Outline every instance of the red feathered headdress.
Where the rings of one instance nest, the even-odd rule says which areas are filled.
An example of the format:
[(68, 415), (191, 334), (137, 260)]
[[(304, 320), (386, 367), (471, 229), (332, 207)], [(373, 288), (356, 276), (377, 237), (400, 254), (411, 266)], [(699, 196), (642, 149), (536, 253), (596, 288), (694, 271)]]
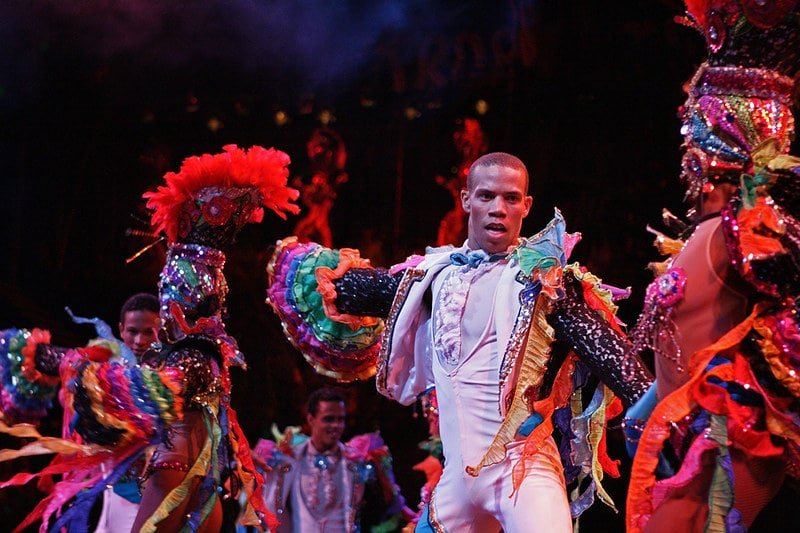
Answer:
[(249, 222), (260, 222), (263, 217), (262, 206), (270, 209), (284, 219), (287, 212), (297, 214), (300, 208), (291, 202), (298, 198), (299, 192), (287, 186), (289, 156), (282, 151), (255, 146), (246, 151), (234, 145), (225, 145), (222, 153), (188, 157), (184, 160), (178, 173), (168, 172), (164, 177), (167, 184), (144, 194), (148, 208), (154, 210), (151, 222), (156, 231), (165, 233), (169, 243), (190, 242), (218, 247), (231, 241), (237, 230)]

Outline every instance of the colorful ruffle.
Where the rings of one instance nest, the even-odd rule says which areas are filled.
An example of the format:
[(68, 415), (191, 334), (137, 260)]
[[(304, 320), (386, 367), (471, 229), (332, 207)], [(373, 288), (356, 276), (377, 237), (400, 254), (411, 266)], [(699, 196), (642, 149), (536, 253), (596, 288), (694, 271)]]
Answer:
[[(147, 446), (165, 441), (170, 425), (183, 417), (184, 402), (183, 373), (175, 367), (167, 366), (160, 370), (116, 361), (105, 362), (93, 361), (101, 350), (111, 351), (96, 344), (93, 350), (82, 349), (69, 352), (61, 364), (61, 378), (67, 385), (62, 389), (66, 410), (73, 413), (69, 429), (74, 438), (60, 439), (40, 436), (24, 425), (0, 427), (0, 431), (15, 436), (30, 437), (36, 439), (20, 449), (0, 451), (0, 461), (26, 455), (59, 453), (50, 465), (38, 473), (20, 473), (3, 483), (0, 487), (21, 485), (37, 477), (62, 473), (64, 477), (16, 530), (21, 530), (37, 521), (43, 521), (39, 531), (82, 530), (86, 530), (89, 510), (107, 485), (112, 485), (127, 472), (132, 464), (143, 456)], [(229, 448), (236, 467), (233, 474), (250, 495), (243, 524), (274, 527), (276, 522), (266, 509), (260, 496), (261, 478), (255, 471), (246, 442), (233, 410), (219, 401), (206, 401), (204, 405), (203, 418), (208, 435), (200, 453), (181, 483), (169, 494), (144, 525), (141, 531), (155, 531), (158, 524), (186, 498), (195, 478), (201, 478), (198, 503), (189, 513), (185, 526), (195, 531), (211, 512), (218, 497), (223, 465), (228, 462), (220, 453)], [(50, 526), (50, 518), (55, 514), (60, 517)], [(67, 502), (72, 502), (67, 510), (62, 511)], [(81, 445), (78, 440), (93, 444)], [(221, 446), (224, 439), (230, 446)]]
[(380, 335), (383, 330), (383, 321), (378, 319), (355, 317), (339, 314), (334, 305), (336, 294), (331, 282), (334, 276), (342, 274), (346, 268), (368, 266), (353, 250), (331, 250), (312, 243), (300, 243), (293, 237), (279, 242), (278, 247), (268, 267), (269, 284), (268, 295), (269, 302), (278, 315), (290, 341), (319, 373), (343, 381), (365, 379), (375, 374)]
[[(565, 265), (581, 234), (567, 234), (563, 217), (557, 210), (555, 218), (542, 232), (524, 242), (510, 254), (513, 259), (519, 261), (522, 272), (529, 280), (529, 288), (523, 291), (524, 305), (532, 306), (528, 327), (524, 326), (527, 338), (518, 355), (510, 360), (522, 357), (510, 407), (497, 435), (478, 465), (466, 467), (470, 475), (477, 476), (483, 467), (497, 463), (505, 457), (505, 445), (518, 435), (525, 437), (522, 453), (512, 469), (512, 481), (515, 492), (526, 475), (528, 459), (539, 451), (555, 429), (554, 421), (566, 407), (571, 410), (569, 427), (558, 427), (571, 439), (565, 463), (580, 467), (580, 473), (569, 477), (577, 485), (572, 494), (571, 511), (575, 518), (593, 503), (595, 494), (610, 507), (615, 508), (613, 502), (602, 486), (604, 472), (614, 477), (619, 476), (617, 463), (609, 458), (606, 451), (606, 421), (621, 413), (621, 403), (610, 390), (602, 386), (598, 387), (592, 402), (584, 411), (581, 406), (582, 388), (585, 380), (577, 379), (577, 356), (570, 353), (558, 370), (549, 395), (535, 401), (529, 396), (540, 388), (551, 357), (550, 347), (554, 339), (554, 332), (546, 320), (552, 301), (564, 296), (563, 277), (565, 271), (579, 280), (588, 306), (598, 312), (615, 330), (619, 331), (612, 291), (602, 285), (600, 279), (576, 264)], [(579, 490), (588, 477), (590, 481), (586, 490)]]
[[(792, 455), (800, 443), (800, 421), (797, 417), (797, 372), (791, 373), (799, 358), (793, 340), (796, 323), (794, 309), (762, 302), (756, 306), (748, 318), (715, 343), (692, 356), (689, 368), (691, 378), (687, 383), (659, 402), (645, 426), (634, 461), (628, 497), (627, 527), (630, 532), (642, 531), (656, 507), (666, 498), (670, 491), (685, 486), (699, 469), (709, 467), (708, 459), (701, 459), (709, 454), (717, 459), (709, 495), (710, 527), (719, 526), (720, 530), (739, 531), (740, 514), (734, 508), (733, 479), (728, 448), (733, 447), (752, 457), (783, 457), (789, 464), (786, 473), (798, 472), (792, 464), (798, 457)], [(674, 476), (657, 482), (655, 473), (664, 443), (671, 438), (676, 427), (689, 435), (681, 445), (688, 448), (680, 470)]]
[[(42, 524), (40, 531), (46, 531), (53, 513), (61, 515), (50, 531), (58, 531), (63, 527), (85, 528), (89, 510), (106, 485), (111, 485), (128, 470), (131, 464), (142, 456), (146, 447), (164, 435), (166, 428), (183, 414), (180, 394), (181, 373), (174, 369), (161, 372), (116, 361), (109, 363), (91, 361), (85, 351), (73, 350), (66, 356), (62, 366), (62, 379), (68, 379), (65, 397), (75, 413), (70, 426), (87, 443), (102, 442), (103, 447), (95, 445), (79, 446), (75, 439), (56, 439), (28, 434), (36, 440), (17, 451), (5, 450), (2, 460), (24, 455), (59, 453), (50, 465), (36, 474), (19, 473), (1, 486), (12, 486), (26, 483), (36, 477), (54, 474), (66, 474), (63, 478), (17, 529), (23, 529), (41, 518)], [(20, 431), (21, 425), (2, 429), (12, 435)], [(111, 351), (96, 344), (90, 351), (95, 357), (100, 350)], [(62, 514), (61, 507), (77, 496), (71, 506)]]
[(0, 404), (3, 416), (7, 421), (18, 422), (36, 423), (45, 416), (52, 403), (58, 389), (58, 379), (38, 372), (35, 367), (34, 358), (37, 343), (49, 343), (50, 337), (49, 332), (37, 329), (29, 330), (12, 328), (0, 332)]

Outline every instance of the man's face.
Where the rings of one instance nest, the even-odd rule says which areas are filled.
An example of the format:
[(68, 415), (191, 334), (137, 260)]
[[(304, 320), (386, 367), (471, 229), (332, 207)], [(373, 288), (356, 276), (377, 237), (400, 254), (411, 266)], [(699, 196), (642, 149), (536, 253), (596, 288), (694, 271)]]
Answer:
[(125, 313), (123, 322), (119, 324), (120, 335), (124, 344), (131, 349), (138, 359), (145, 353), (152, 343), (158, 340), (157, 335), (160, 325), (160, 319), (158, 314), (154, 312), (145, 310), (137, 310), (135, 311), (129, 311)]
[(463, 209), (469, 214), (468, 231), (468, 244), (471, 249), (480, 249), (491, 254), (505, 251), (516, 242), (520, 234), (522, 221), (528, 214), (532, 204), (532, 197), (527, 195), (525, 175), (519, 170), (499, 165), (477, 167), (474, 171), (471, 190), (462, 190), (461, 195)]
[(333, 448), (339, 441), (345, 429), (345, 418), (346, 412), (344, 402), (330, 401), (321, 401), (318, 405), (315, 417), (309, 413), (307, 416), (307, 421), (310, 427), (312, 442), (319, 452), (323, 452)]

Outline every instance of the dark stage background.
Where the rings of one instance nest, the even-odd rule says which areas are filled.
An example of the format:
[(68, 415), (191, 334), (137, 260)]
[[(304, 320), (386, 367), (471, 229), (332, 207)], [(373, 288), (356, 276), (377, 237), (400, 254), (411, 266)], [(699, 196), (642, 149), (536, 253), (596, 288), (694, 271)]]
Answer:
[[(671, 20), (682, 8), (678, 1), (511, 0), (507, 1), (408, 0), (290, 1), (283, 0), (82, 2), (77, 0), (11, 1), (0, 5), (0, 133), (3, 151), (0, 274), (0, 327), (47, 327), (60, 345), (76, 345), (90, 338), (91, 328), (72, 324), (62, 309), (66, 304), (82, 316), (99, 316), (114, 324), (123, 300), (134, 291), (155, 291), (165, 249), (160, 245), (128, 265), (124, 260), (151, 240), (127, 235), (129, 229), (148, 230), (141, 194), (153, 188), (188, 155), (219, 151), (224, 144), (276, 146), (293, 156), (292, 174), (305, 172), (305, 142), (326, 110), (347, 144), (350, 181), (341, 188), (332, 216), (335, 246), (361, 247), (379, 265), (388, 265), (434, 241), (439, 218), (450, 208), (450, 196), (434, 182), (436, 174), (448, 174), (456, 159), (451, 139), (456, 118), (479, 117), (492, 149), (517, 153), (530, 167), (535, 207), (524, 229), (531, 234), (548, 221), (555, 205), (563, 211), (570, 229), (585, 235), (574, 256), (613, 285), (634, 287), (633, 297), (620, 310), (628, 324), (635, 320), (649, 276), (644, 266), (657, 258), (644, 225), (659, 222), (662, 205), (680, 213), (678, 105), (684, 100), (681, 87), (703, 58), (702, 38)], [(275, 317), (265, 304), (265, 266), (271, 244), (295, 226), (268, 213), (264, 224), (244, 229), (225, 269), (231, 289), (228, 326), (248, 358), (249, 372), (234, 371), (234, 405), (251, 440), (267, 433), (270, 425), (299, 424), (305, 394), (322, 383), (285, 340)], [(369, 382), (345, 387), (353, 406), (347, 434), (379, 428), (395, 454), (395, 469), (407, 497), (414, 506), (423, 477), (409, 468), (425, 455), (416, 448), (427, 428), (412, 410), (387, 402)], [(0, 492), (2, 524), (20, 519), (37, 498), (34, 489)], [(582, 522), (581, 531), (620, 531), (623, 517), (597, 503)], [(608, 483), (624, 513), (624, 479)], [(43, 431), (58, 433), (58, 416), (47, 420)], [(489, 110), (478, 116), (475, 105), (482, 98)], [(274, 118), (282, 110), (289, 122), (279, 126)]]

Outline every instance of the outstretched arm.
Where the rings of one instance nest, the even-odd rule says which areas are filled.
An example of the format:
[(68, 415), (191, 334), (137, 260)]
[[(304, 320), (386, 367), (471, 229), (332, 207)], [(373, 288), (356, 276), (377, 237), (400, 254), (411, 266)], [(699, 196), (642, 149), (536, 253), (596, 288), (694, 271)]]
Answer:
[(293, 237), (279, 242), (267, 269), (269, 286), (268, 301), (280, 319), (288, 338), (318, 372), (343, 382), (373, 376), (384, 323), (382, 317), (386, 317), (399, 280), (384, 270), (371, 268), (368, 261), (361, 258), (356, 250), (348, 249), (334, 250), (312, 243), (300, 243)]
[(386, 318), (402, 275), (402, 271), (392, 275), (387, 269), (371, 268), (351, 268), (341, 277), (334, 281), (337, 295), (335, 303), (340, 312), (357, 316), (370, 316), (382, 318)]
[(575, 352), (606, 385), (627, 405), (632, 405), (647, 391), (653, 380), (653, 376), (638, 356), (632, 352), (632, 345), (624, 335), (616, 329), (586, 302), (581, 282), (568, 273), (564, 278), (565, 297), (556, 302), (548, 320), (556, 333), (556, 338), (569, 344)]
[(69, 350), (69, 348), (60, 347), (49, 344), (37, 344), (35, 350), (35, 365), (37, 370), (43, 374), (49, 376), (59, 376), (60, 368), (60, 364), (63, 358)]

